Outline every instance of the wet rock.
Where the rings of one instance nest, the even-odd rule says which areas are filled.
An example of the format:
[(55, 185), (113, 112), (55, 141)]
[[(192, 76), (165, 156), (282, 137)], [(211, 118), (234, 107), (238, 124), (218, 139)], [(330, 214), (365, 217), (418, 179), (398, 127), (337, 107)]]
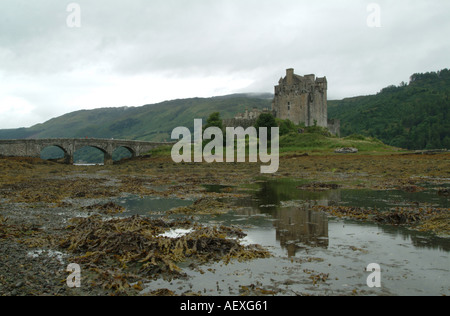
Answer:
[(344, 148), (340, 148), (335, 150), (335, 153), (341, 154), (358, 153), (358, 149), (356, 148), (350, 147), (346, 147)]
[(297, 189), (305, 190), (320, 191), (331, 190), (335, 190), (341, 187), (339, 184), (331, 183), (327, 183), (313, 182), (315, 183), (304, 184), (306, 185), (297, 186)]

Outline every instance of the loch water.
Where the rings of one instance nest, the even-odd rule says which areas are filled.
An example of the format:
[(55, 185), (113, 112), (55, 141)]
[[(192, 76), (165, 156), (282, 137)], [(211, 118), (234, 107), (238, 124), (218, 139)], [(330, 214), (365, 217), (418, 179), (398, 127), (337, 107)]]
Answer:
[[(145, 292), (160, 288), (167, 288), (177, 293), (188, 291), (199, 292), (205, 295), (239, 295), (246, 289), (264, 289), (265, 293), (281, 295), (450, 295), (450, 238), (440, 237), (427, 233), (419, 232), (403, 227), (336, 218), (312, 209), (314, 205), (333, 206), (348, 206), (370, 208), (388, 212), (390, 208), (426, 206), (441, 208), (450, 208), (448, 197), (438, 195), (434, 187), (429, 187), (425, 191), (412, 193), (395, 190), (347, 190), (339, 189), (313, 192), (299, 189), (301, 183), (295, 180), (284, 179), (272, 181), (262, 180), (245, 189), (249, 197), (233, 199), (238, 210), (218, 216), (198, 215), (195, 219), (207, 225), (234, 225), (243, 229), (247, 235), (241, 242), (247, 244), (261, 244), (273, 254), (272, 258), (254, 260), (249, 262), (215, 263), (208, 264), (200, 270), (183, 267), (188, 276), (188, 280), (156, 281), (146, 284)], [(175, 198), (137, 197), (129, 197), (118, 200), (132, 214), (159, 216), (171, 208), (190, 205), (193, 201)], [(370, 263), (377, 263), (381, 268), (381, 288), (370, 288), (366, 282), (372, 272), (365, 271)], [(218, 185), (205, 185), (205, 191), (220, 192), (230, 188)], [(327, 276), (318, 282), (313, 282), (314, 276)]]

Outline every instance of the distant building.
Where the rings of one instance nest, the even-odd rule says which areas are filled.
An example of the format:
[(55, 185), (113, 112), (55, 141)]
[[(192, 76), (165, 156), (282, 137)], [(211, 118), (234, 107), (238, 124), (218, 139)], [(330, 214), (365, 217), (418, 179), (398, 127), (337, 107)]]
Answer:
[(256, 119), (263, 113), (270, 113), (270, 110), (266, 108), (265, 108), (262, 110), (259, 109), (255, 107), (250, 112), (247, 108), (246, 111), (244, 113), (240, 113), (235, 116), (235, 119)]
[(265, 108), (262, 110), (257, 108), (253, 108), (250, 112), (247, 108), (244, 113), (237, 113), (233, 119), (224, 119), (223, 122), (223, 126), (232, 127), (237, 127), (241, 126), (242, 127), (247, 128), (251, 126), (254, 126), (259, 116), (263, 113), (272, 113), (272, 111), (267, 108)]

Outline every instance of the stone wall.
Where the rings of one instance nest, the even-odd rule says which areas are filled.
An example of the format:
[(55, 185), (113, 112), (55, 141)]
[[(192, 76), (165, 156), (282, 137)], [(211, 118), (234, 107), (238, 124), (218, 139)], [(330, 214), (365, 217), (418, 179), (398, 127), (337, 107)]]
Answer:
[(234, 118), (232, 119), (224, 119), (222, 122), (224, 128), (229, 127), (242, 127), (245, 129), (249, 127), (253, 126), (256, 124), (257, 118), (249, 119), (240, 119)]
[(340, 137), (340, 120), (338, 119), (329, 119), (328, 122), (328, 129), (330, 133), (336, 136)]

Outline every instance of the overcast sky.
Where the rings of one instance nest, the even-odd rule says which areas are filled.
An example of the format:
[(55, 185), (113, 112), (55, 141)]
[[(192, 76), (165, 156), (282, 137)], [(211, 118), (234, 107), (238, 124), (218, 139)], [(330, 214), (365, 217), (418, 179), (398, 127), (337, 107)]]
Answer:
[(27, 127), (76, 110), (104, 107), (137, 106), (178, 98), (215, 96), (241, 92), (273, 92), (273, 88), (287, 68), (294, 68), (297, 75), (314, 74), (327, 77), (329, 84), (328, 99), (339, 99), (359, 95), (375, 94), (386, 86), (408, 81), (411, 74), (450, 68), (450, 0), (397, 0), (375, 1), (353, 0), (157, 0), (84, 0), (74, 1), (52, 0), (0, 0), (0, 129), (7, 128)]

